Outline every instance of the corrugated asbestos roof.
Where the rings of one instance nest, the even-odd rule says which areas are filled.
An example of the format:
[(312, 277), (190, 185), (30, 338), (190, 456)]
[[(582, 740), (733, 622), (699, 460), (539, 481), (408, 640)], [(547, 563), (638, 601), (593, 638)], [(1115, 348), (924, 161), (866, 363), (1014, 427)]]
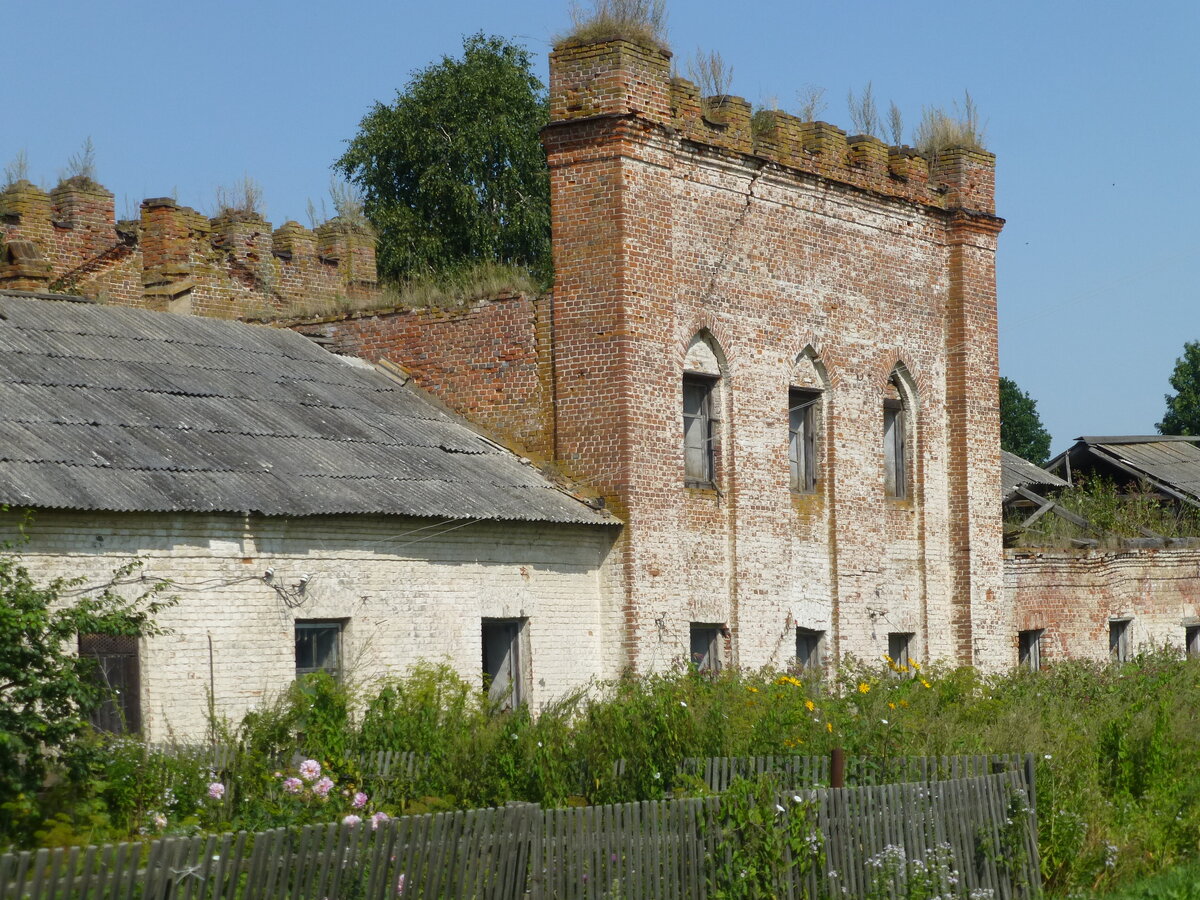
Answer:
[(1106, 457), (1154, 481), (1188, 495), (1195, 499), (1200, 499), (1200, 449), (1195, 445), (1196, 438), (1183, 438), (1167, 436), (1131, 436), (1127, 437), (1085, 437), (1078, 440), (1102, 458)]
[(1037, 486), (1064, 487), (1069, 484), (1063, 479), (1010, 452), (1001, 450), (1002, 472), (1002, 486), (1004, 497), (1009, 498), (1018, 487)]
[(567, 494), (518, 457), (487, 440), (409, 388), (363, 364), (337, 357), (290, 330), (148, 311), (31, 298), (0, 292), (0, 503), (16, 506), (119, 511), (257, 512), (268, 515), (389, 514), (448, 518), (615, 524), (617, 519)]

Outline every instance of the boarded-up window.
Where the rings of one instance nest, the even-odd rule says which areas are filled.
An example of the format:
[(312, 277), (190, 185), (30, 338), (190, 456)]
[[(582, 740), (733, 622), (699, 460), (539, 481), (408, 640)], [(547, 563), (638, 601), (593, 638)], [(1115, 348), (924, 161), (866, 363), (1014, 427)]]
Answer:
[(501, 709), (512, 709), (524, 702), (525, 666), (521, 645), (524, 620), (482, 619), (482, 659), (484, 682), (491, 703)]
[(1109, 622), (1109, 643), (1110, 661), (1115, 662), (1124, 662), (1128, 660), (1130, 652), (1129, 641), (1129, 627), (1131, 619), (1116, 619)]
[(1033, 671), (1037, 671), (1041, 669), (1040, 652), (1043, 629), (1021, 630), (1018, 636), (1019, 665), (1023, 668)]
[(885, 486), (886, 496), (894, 498), (903, 498), (907, 495), (906, 472), (906, 430), (905, 411), (902, 401), (889, 399), (884, 401), (884, 426), (883, 431)]
[(816, 490), (817, 480), (816, 455), (817, 449), (816, 434), (817, 410), (820, 394), (813, 391), (794, 389), (789, 392), (789, 448), (790, 486), (793, 491), (810, 494)]
[(722, 626), (717, 624), (692, 623), (690, 627), (690, 647), (691, 661), (700, 671), (717, 672), (721, 667), (721, 648)]
[(1200, 624), (1196, 625), (1186, 626), (1185, 631), (1185, 653), (1187, 658), (1192, 659), (1200, 659)]
[(105, 691), (106, 698), (91, 715), (92, 723), (97, 729), (114, 733), (141, 732), (139, 644), (136, 636), (93, 635), (79, 635), (78, 648), (80, 656), (94, 661), (93, 674)]
[(714, 483), (714, 444), (716, 436), (717, 419), (714, 407), (714, 396), (717, 379), (707, 376), (686, 373), (683, 378), (683, 415), (685, 470), (685, 482), (688, 486), (711, 487)]
[(317, 672), (325, 672), (336, 678), (341, 677), (342, 637), (344, 622), (337, 620), (309, 620), (295, 622), (295, 646), (296, 676), (301, 676)]
[(806, 670), (814, 670), (819, 672), (823, 666), (823, 648), (825, 632), (821, 631), (797, 627), (796, 632), (796, 655), (797, 665)]

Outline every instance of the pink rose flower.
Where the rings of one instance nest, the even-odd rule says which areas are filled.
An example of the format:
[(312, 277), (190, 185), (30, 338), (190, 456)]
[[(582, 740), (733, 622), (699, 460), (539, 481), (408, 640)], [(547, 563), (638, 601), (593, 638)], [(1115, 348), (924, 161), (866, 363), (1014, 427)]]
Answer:
[(208, 786), (208, 796), (213, 799), (219, 800), (224, 796), (226, 789), (222, 783), (214, 782)]

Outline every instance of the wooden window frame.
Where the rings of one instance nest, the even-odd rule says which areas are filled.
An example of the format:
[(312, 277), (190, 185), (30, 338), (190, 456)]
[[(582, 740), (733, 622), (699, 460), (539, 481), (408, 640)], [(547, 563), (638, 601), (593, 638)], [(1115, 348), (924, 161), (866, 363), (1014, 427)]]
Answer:
[[(716, 449), (719, 439), (720, 418), (717, 411), (719, 377), (701, 373), (685, 372), (682, 379), (683, 398), (681, 407), (683, 420), (684, 438), (684, 487), (703, 488), (714, 488), (716, 484)], [(689, 468), (690, 460), (689, 450), (698, 449), (702, 452), (703, 471), (693, 471)], [(704, 392), (696, 413), (689, 413), (689, 388)], [(689, 427), (690, 420), (696, 421), (703, 446), (694, 449), (688, 442), (693, 432)]]
[(1192, 623), (1184, 626), (1185, 630), (1185, 658), (1190, 659), (1200, 659), (1200, 623)]
[(908, 661), (912, 657), (912, 644), (915, 637), (915, 632), (888, 632), (888, 655), (897, 667), (908, 666)]
[[(495, 618), (485, 617), (480, 620), (481, 658), (484, 686), (488, 693), (489, 699), (499, 710), (514, 710), (527, 701), (529, 682), (529, 667), (527, 639), (528, 618)], [(500, 630), (511, 632), (507, 635), (499, 635), (502, 644), (506, 642), (509, 672), (506, 685), (502, 687), (495, 681), (503, 663), (489, 657), (489, 630)]]
[(90, 714), (89, 719), (95, 729), (112, 733), (140, 733), (142, 728), (140, 696), (141, 667), (140, 662), (140, 638), (131, 635), (82, 634), (77, 637), (77, 651), (80, 657), (94, 661), (95, 665), (92, 675), (102, 687), (111, 692)]
[(889, 399), (884, 399), (884, 426), (883, 430), (884, 448), (884, 480), (886, 497), (901, 500), (909, 496), (907, 471), (908, 457), (907, 436), (908, 418), (906, 405), (903, 400)]
[(1027, 629), (1018, 632), (1018, 665), (1022, 668), (1032, 671), (1041, 671), (1041, 645), (1045, 629)]
[[(796, 627), (796, 662), (800, 669), (807, 671), (822, 672), (824, 668), (825, 644), (826, 632), (822, 630)], [(806, 645), (812, 646), (810, 651), (804, 652)]]
[(818, 420), (817, 412), (821, 397), (821, 392), (809, 389), (791, 388), (788, 395), (789, 457), (789, 482), (791, 491), (800, 494), (812, 494), (817, 492), (819, 484), (817, 457), (819, 447), (817, 438)]
[[(347, 619), (299, 619), (294, 621), (294, 634), (296, 642), (295, 675), (299, 678), (319, 672), (325, 672), (338, 681), (342, 680), (344, 665), (344, 637)], [(301, 632), (327, 632), (334, 629), (333, 651), (336, 658), (334, 665), (300, 666), (300, 646)]]
[(1111, 662), (1118, 663), (1128, 662), (1130, 656), (1130, 648), (1129, 644), (1131, 617), (1109, 619), (1109, 658)]
[[(723, 624), (698, 622), (691, 622), (689, 628), (689, 662), (700, 671), (716, 674), (722, 669), (723, 639), (726, 628)], [(705, 646), (703, 650), (698, 650), (702, 642)]]

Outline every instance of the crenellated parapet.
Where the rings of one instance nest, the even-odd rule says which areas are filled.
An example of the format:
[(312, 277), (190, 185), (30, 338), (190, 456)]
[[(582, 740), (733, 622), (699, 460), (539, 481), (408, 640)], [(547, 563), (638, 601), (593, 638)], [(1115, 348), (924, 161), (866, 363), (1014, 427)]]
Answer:
[(227, 210), (211, 218), (166, 196), (142, 201), (138, 220), (116, 221), (112, 192), (92, 180), (78, 177), (65, 180), (48, 193), (27, 181), (18, 181), (0, 193), (0, 287), (71, 292), (114, 303), (225, 317), (247, 317), (285, 314), (296, 305), (312, 306), (313, 301), (369, 296), (377, 291), (374, 235), (365, 225), (336, 218), (311, 231), (292, 221), (275, 230), (261, 215), (251, 211)]
[(822, 121), (807, 122), (780, 110), (763, 110), (753, 114), (750, 102), (738, 96), (702, 97), (692, 81), (670, 75), (670, 54), (658, 47), (644, 46), (623, 39), (588, 45), (567, 43), (551, 53), (551, 130), (587, 119), (627, 117), (660, 126), (687, 143), (759, 160), (881, 194), (944, 209), (962, 209), (994, 215), (994, 156), (986, 151), (958, 147), (928, 157), (908, 146), (890, 146), (872, 135), (848, 135), (843, 129)]

